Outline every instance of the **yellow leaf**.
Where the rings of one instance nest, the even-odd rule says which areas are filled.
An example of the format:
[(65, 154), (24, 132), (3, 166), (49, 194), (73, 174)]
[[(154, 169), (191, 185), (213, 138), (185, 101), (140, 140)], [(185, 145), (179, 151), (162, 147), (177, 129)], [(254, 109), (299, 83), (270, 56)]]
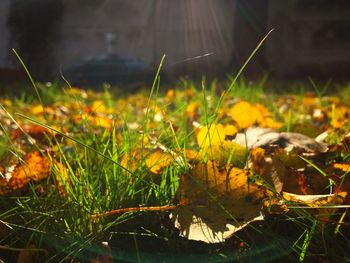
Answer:
[(234, 136), (238, 131), (238, 129), (233, 125), (228, 125), (224, 126), (224, 132), (225, 136)]
[(78, 123), (87, 121), (91, 124), (95, 126), (97, 126), (105, 128), (111, 128), (113, 122), (112, 121), (112, 120), (105, 115), (104, 114), (92, 115), (84, 113), (85, 114), (77, 115), (73, 116), (74, 121), (75, 121)]
[(181, 177), (180, 186), (180, 202), (182, 205), (174, 211), (173, 216), (175, 221), (175, 225), (180, 231), (181, 235), (193, 240), (198, 240), (210, 243), (214, 243), (221, 242), (246, 225), (250, 222), (260, 219), (260, 211), (262, 207), (262, 199), (266, 197), (268, 193), (267, 190), (249, 181), (248, 175), (247, 171), (230, 166), (226, 166), (222, 168), (215, 162), (210, 161), (207, 163), (197, 163), (189, 173)]
[(282, 123), (276, 121), (272, 118), (265, 118), (261, 123), (261, 127), (276, 129), (280, 129), (283, 125)]
[(197, 111), (199, 106), (197, 102), (192, 102), (188, 104), (186, 108), (185, 115), (193, 119), (198, 115)]
[(90, 117), (91, 122), (97, 126), (105, 128), (111, 128), (112, 124), (112, 120), (105, 116), (96, 116), (94, 117)]
[(258, 108), (255, 107), (251, 104), (247, 102), (243, 101), (240, 102), (234, 105), (230, 112), (232, 119), (238, 124), (240, 128), (247, 128), (259, 122), (264, 118)]
[(146, 164), (152, 173), (157, 174), (161, 174), (163, 169), (164, 168), (169, 166), (173, 164), (174, 160), (174, 158), (168, 153), (164, 153), (162, 150), (158, 149), (157, 149), (146, 158)]
[(45, 111), (44, 110), (42, 106), (43, 105), (37, 104), (39, 105), (33, 105), (30, 110), (32, 114), (36, 115), (41, 114)]
[(102, 100), (96, 100), (94, 101), (93, 101), (91, 105), (91, 109), (93, 112), (100, 113), (111, 114), (113, 113), (113, 109), (109, 108), (107, 108), (105, 102)]
[(205, 148), (215, 145), (220, 145), (225, 139), (225, 129), (223, 125), (219, 124), (212, 124), (212, 125), (201, 128), (197, 135), (197, 142), (200, 147)]
[(199, 152), (199, 158), (207, 160), (214, 160), (223, 165), (227, 163), (230, 163), (241, 167), (245, 160), (247, 152), (246, 148), (236, 143), (224, 139), (227, 135), (231, 136), (237, 133), (237, 128), (232, 125), (223, 126), (222, 124), (212, 124), (209, 128), (206, 126), (200, 129), (197, 135), (197, 143), (201, 148)]
[(244, 101), (241, 101), (233, 106), (230, 112), (232, 119), (238, 124), (240, 128), (246, 128), (250, 127), (254, 125), (258, 125), (262, 127), (278, 129), (282, 127), (281, 123), (275, 121), (272, 116), (272, 113), (267, 110), (263, 105), (259, 104), (254, 105)]
[(94, 101), (93, 101), (91, 105), (92, 111), (97, 112), (102, 112), (102, 113), (106, 112), (106, 108), (103, 101), (101, 100), (96, 100)]
[(344, 124), (348, 122), (349, 108), (345, 106), (340, 106), (336, 107), (334, 103), (332, 106), (332, 111), (329, 111), (328, 113), (328, 117), (331, 119), (330, 124), (335, 128), (341, 128)]
[(148, 154), (148, 150), (144, 149), (144, 151), (141, 150), (141, 149), (137, 149), (129, 152), (127, 152), (123, 155), (120, 163), (123, 167), (128, 169), (129, 171), (134, 172), (140, 165), (142, 158), (143, 157)]
[(229, 141), (225, 141), (218, 145), (213, 145), (206, 148), (202, 148), (199, 152), (199, 158), (206, 160), (217, 161), (221, 166), (229, 163), (235, 166), (242, 167), (245, 165), (245, 161), (248, 153), (247, 148), (239, 144)]

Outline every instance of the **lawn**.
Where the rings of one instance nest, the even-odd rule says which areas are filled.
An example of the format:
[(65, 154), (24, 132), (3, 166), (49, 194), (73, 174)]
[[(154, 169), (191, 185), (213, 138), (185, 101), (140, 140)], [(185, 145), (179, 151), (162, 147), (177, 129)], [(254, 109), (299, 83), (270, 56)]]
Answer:
[(146, 91), (140, 91), (129, 94), (106, 85), (98, 92), (56, 83), (35, 83), (23, 85), (22, 94), (0, 97), (0, 203), (0, 262), (129, 262), (186, 262), (190, 261), (231, 262), (346, 262), (350, 260), (349, 245), (349, 178), (350, 135), (349, 114), (350, 89), (346, 85), (332, 86), (332, 92), (324, 85), (310, 82), (288, 88), (289, 92), (278, 89), (266, 89), (265, 80), (251, 83), (241, 79), (197, 83), (182, 79), (172, 87), (163, 88), (157, 74), (153, 86)]

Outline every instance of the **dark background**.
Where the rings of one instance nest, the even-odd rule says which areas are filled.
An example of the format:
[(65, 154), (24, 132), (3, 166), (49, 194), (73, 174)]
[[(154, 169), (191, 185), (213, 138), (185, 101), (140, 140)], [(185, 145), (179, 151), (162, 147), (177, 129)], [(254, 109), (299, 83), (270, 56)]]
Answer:
[(256, 55), (245, 72), (245, 77), (255, 79), (269, 73), (270, 79), (285, 80), (303, 80), (309, 76), (322, 80), (334, 79), (339, 80), (348, 80), (350, 61), (350, 1), (342, 0), (206, 0), (154, 0), (140, 1), (135, 5), (126, 0), (99, 1), (95, 0), (12, 0), (3, 2), (3, 12), (6, 18), (2, 26), (3, 36), (1, 54), (3, 58), (0, 64), (0, 81), (12, 81), (25, 77), (11, 48), (15, 48), (21, 56), (35, 79), (39, 81), (46, 81), (60, 78), (61, 73), (74, 83), (85, 85), (97, 85), (102, 82), (120, 84), (125, 82), (142, 81), (151, 78), (163, 53), (168, 54), (167, 63), (164, 69), (165, 80), (176, 80), (180, 75), (195, 78), (205, 75), (211, 77), (223, 76), (227, 73), (235, 74), (259, 42), (271, 28), (275, 29), (269, 38)]

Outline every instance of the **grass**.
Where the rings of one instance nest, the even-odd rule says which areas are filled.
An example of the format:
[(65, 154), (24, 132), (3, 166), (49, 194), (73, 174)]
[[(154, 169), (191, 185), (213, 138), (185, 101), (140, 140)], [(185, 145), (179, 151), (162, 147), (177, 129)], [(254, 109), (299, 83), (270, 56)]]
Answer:
[[(25, 188), (1, 197), (1, 221), (6, 234), (1, 234), (1, 244), (13, 248), (25, 248), (29, 246), (47, 250), (35, 252), (35, 258), (50, 262), (63, 262), (73, 260), (88, 260), (103, 252), (101, 242), (108, 241), (113, 250), (113, 256), (126, 261), (151, 260), (171, 258), (177, 262), (184, 258), (196, 261), (207, 259), (214, 261), (240, 260), (244, 262), (271, 262), (283, 259), (289, 262), (300, 261), (311, 262), (320, 256), (334, 262), (350, 259), (345, 247), (350, 243), (342, 229), (337, 234), (331, 233), (335, 225), (326, 226), (306, 210), (296, 209), (297, 216), (272, 218), (257, 224), (221, 245), (206, 245), (178, 237), (176, 229), (169, 225), (168, 212), (132, 212), (98, 218), (91, 217), (91, 215), (122, 208), (144, 206), (161, 206), (177, 204), (176, 198), (180, 176), (187, 173), (187, 167), (177, 161), (158, 174), (151, 173), (146, 161), (152, 153), (150, 139), (154, 137), (156, 142), (184, 157), (184, 149), (196, 149), (195, 132), (191, 122), (195, 117), (203, 124), (209, 124), (214, 120), (210, 118), (217, 109), (217, 105), (238, 98), (263, 103), (268, 94), (263, 93), (263, 83), (250, 87), (244, 80), (237, 82), (225, 102), (221, 100), (218, 85), (214, 83), (208, 91), (204, 83), (199, 90), (191, 82), (185, 83), (186, 89), (180, 87), (175, 91), (162, 92), (156, 80), (148, 97), (141, 93), (122, 98), (116, 98), (106, 89), (101, 93), (74, 89), (56, 84), (46, 89), (44, 85), (39, 85), (40, 101), (27, 95), (10, 99), (2, 98), (1, 103), (7, 111), (2, 113), (2, 133), (6, 139), (1, 145), (1, 159), (15, 160), (31, 151), (39, 149), (56, 162), (49, 177), (39, 182), (32, 182)], [(30, 143), (28, 132), (20, 141), (11, 142), (11, 129), (8, 123), (13, 122), (12, 118), (22, 125), (26, 123), (40, 125), (57, 134), (43, 142)], [(293, 124), (290, 116), (284, 126), (293, 131)], [(187, 106), (192, 104), (197, 108), (193, 113)], [(58, 164), (65, 166), (66, 177)], [(228, 121), (227, 117), (221, 117), (220, 122)], [(108, 129), (103, 123), (110, 120)], [(63, 190), (63, 195), (57, 190), (60, 186)], [(5, 250), (10, 258), (13, 252)], [(294, 114), (301, 114), (302, 108)], [(239, 240), (245, 240), (242, 246)], [(40, 104), (45, 109), (40, 111)], [(134, 159), (125, 157), (133, 155)]]
[[(316, 95), (310, 96), (304, 85), (297, 94), (279, 94), (265, 90), (266, 78), (256, 83), (250, 83), (240, 76), (247, 64), (262, 44), (263, 40), (252, 53), (235, 78), (229, 78), (227, 83), (216, 82), (208, 83), (204, 78), (199, 88), (194, 82), (182, 80), (176, 88), (163, 91), (160, 85), (160, 74), (163, 58), (149, 92), (142, 91), (128, 95), (117, 95), (107, 84), (101, 92), (78, 89), (56, 83), (38, 84), (30, 77), (36, 96), (27, 91), (18, 96), (0, 98), (1, 136), (5, 139), (0, 142), (0, 170), (2, 175), (11, 174), (12, 164), (24, 165), (26, 154), (39, 150), (52, 164), (49, 175), (38, 181), (32, 180), (22, 189), (11, 189), (0, 197), (0, 252), (4, 251), (6, 258), (13, 261), (21, 249), (26, 251), (30, 248), (36, 261), (51, 262), (88, 262), (100, 255), (110, 254), (115, 259), (126, 262), (166, 260), (171, 262), (190, 261), (202, 261), (281, 262), (316, 262), (320, 259), (331, 262), (342, 262), (350, 260), (347, 248), (349, 244), (348, 229), (337, 223), (341, 220), (347, 220), (346, 212), (341, 210), (330, 215), (330, 224), (323, 223), (319, 216), (290, 202), (291, 214), (266, 217), (265, 221), (255, 222), (223, 243), (209, 245), (180, 237), (164, 208), (179, 205), (179, 197), (181, 176), (191, 176), (191, 157), (187, 157), (187, 151), (192, 151), (202, 159), (214, 158), (217, 154), (211, 146), (202, 157), (196, 137), (197, 129), (192, 123), (210, 127), (217, 124), (227, 125), (234, 123), (239, 129), (239, 123), (232, 122), (230, 111), (233, 105), (242, 100), (265, 106), (282, 126), (279, 130), (300, 132), (313, 137), (325, 130), (329, 131), (329, 144), (338, 145), (349, 130), (350, 126), (346, 119), (349, 94), (344, 90), (340, 98), (327, 97), (328, 82), (321, 90), (310, 77), (311, 88)], [(350, 154), (337, 152), (320, 165), (304, 158), (305, 165), (327, 177), (325, 165), (336, 162), (346, 162)], [(14, 137), (15, 127), (23, 127), (33, 124), (48, 131), (37, 134), (29, 129), (23, 129), (24, 136)], [(124, 208), (136, 208), (127, 212), (104, 216), (93, 216)], [(320, 121), (313, 116), (316, 109), (325, 113), (331, 109), (331, 114)], [(223, 164), (230, 164), (235, 155), (235, 149), (230, 149)], [(207, 133), (209, 144), (214, 143), (215, 134)], [(162, 156), (168, 154), (167, 165), (163, 164)], [(346, 182), (347, 171), (343, 173), (341, 183)], [(102, 242), (108, 242), (109, 248), (103, 247)], [(152, 211), (151, 207), (159, 207), (158, 211)], [(162, 155), (156, 155), (160, 148)]]

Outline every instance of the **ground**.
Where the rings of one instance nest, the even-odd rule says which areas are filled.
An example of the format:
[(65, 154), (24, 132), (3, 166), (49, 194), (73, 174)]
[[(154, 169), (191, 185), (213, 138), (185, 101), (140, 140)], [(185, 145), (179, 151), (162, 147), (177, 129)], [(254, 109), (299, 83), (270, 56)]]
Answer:
[(350, 259), (348, 248), (349, 162), (349, 88), (345, 85), (333, 85), (333, 93), (313, 81), (281, 92), (281, 89), (267, 90), (264, 81), (251, 83), (234, 79), (227, 82), (204, 82), (198, 85), (190, 81), (183, 81), (173, 87), (164, 89), (156, 80), (152, 88), (130, 94), (106, 85), (99, 92), (53, 83), (26, 85), (20, 95), (5, 95), (0, 98), (1, 133), (0, 150), (0, 205), (0, 259), (21, 262), (47, 262), (85, 262), (138, 261), (196, 261), (289, 262), (344, 262)]

